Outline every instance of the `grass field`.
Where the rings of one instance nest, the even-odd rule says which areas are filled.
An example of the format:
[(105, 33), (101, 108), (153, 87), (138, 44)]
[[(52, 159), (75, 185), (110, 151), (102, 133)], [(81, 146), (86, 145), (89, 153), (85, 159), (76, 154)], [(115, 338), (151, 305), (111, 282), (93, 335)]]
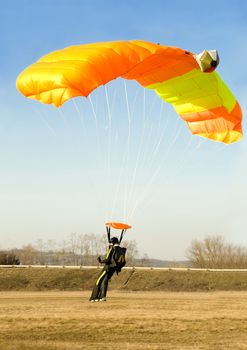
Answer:
[(215, 350), (230, 350), (247, 349), (247, 292), (195, 292), (191, 293), (155, 292), (130, 292), (110, 291), (107, 303), (88, 303), (89, 292), (60, 292), (0, 292), (0, 350), (39, 350), (43, 349), (60, 350), (97, 350), (101, 349), (152, 350), (162, 349), (167, 350), (175, 350), (179, 349), (194, 350), (210, 349)]

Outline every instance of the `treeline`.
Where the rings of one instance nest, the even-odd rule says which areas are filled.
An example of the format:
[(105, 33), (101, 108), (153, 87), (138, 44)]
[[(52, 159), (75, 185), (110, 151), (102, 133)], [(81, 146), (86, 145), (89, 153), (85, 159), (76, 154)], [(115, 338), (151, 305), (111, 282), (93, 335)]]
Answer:
[(194, 267), (203, 268), (242, 269), (247, 269), (247, 247), (238, 246), (228, 243), (225, 241), (224, 237), (217, 235), (219, 236), (209, 236), (201, 241), (197, 240), (192, 241), (191, 245), (188, 250), (187, 254), (188, 258), (192, 263)]
[[(71, 233), (68, 239), (61, 242), (59, 242), (52, 240), (45, 241), (40, 239), (34, 244), (28, 244), (19, 249), (13, 249), (0, 252), (0, 265), (16, 265), (20, 264), (25, 265), (53, 265), (76, 266), (90, 266), (98, 265), (97, 258), (100, 255), (104, 255), (108, 249), (108, 245), (106, 235), (99, 236), (94, 234), (83, 234)], [(132, 266), (134, 261), (138, 255), (137, 243), (134, 240), (121, 242), (123, 246), (127, 247), (127, 265)]]
[[(13, 249), (6, 251), (0, 251), (0, 265), (51, 265), (74, 266), (98, 266), (97, 257), (106, 253), (108, 246), (106, 235), (99, 236), (94, 234), (81, 234), (71, 233), (67, 239), (59, 242), (52, 240), (45, 241), (40, 239), (34, 244), (29, 244), (24, 246), (20, 249)], [(209, 236), (202, 240), (196, 240), (192, 241), (186, 253), (188, 260), (186, 261), (176, 262), (164, 260), (150, 259), (146, 253), (143, 257), (139, 257), (136, 241), (123, 241), (122, 245), (127, 247), (127, 266), (168, 267), (191, 267), (211, 269), (247, 269), (247, 248), (227, 243), (223, 237), (219, 236)]]

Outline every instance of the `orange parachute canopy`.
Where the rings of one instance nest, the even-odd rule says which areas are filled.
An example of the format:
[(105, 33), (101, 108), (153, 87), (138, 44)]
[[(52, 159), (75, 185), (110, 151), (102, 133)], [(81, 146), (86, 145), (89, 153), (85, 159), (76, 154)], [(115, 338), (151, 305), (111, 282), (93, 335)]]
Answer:
[(242, 136), (241, 122), (242, 118), (241, 108), (230, 90), (214, 70), (218, 63), (217, 51), (206, 51), (197, 55), (179, 48), (160, 45), (143, 41), (117, 41), (73, 46), (47, 54), (24, 70), (17, 79), (17, 87), (21, 93), (30, 98), (58, 107), (71, 98), (77, 96), (87, 96), (98, 87), (110, 81), (119, 77), (126, 79), (135, 80), (145, 88), (152, 89), (165, 101), (172, 104), (176, 111), (187, 124), (192, 133), (217, 141), (231, 143), (240, 140)]
[(108, 227), (114, 228), (115, 229), (126, 230), (131, 228), (131, 226), (127, 224), (116, 222), (107, 222), (105, 225)]

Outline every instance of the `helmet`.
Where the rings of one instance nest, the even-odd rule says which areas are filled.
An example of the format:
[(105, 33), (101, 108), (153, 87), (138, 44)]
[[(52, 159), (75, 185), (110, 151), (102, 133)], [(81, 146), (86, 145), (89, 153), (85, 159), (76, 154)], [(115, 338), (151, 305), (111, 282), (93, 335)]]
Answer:
[(119, 244), (118, 238), (116, 237), (112, 237), (110, 240), (110, 242), (112, 245)]

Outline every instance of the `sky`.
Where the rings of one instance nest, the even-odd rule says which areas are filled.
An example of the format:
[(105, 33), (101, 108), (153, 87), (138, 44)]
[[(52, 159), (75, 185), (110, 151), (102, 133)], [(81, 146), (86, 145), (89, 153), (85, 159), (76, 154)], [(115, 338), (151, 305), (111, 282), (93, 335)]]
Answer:
[(73, 232), (103, 234), (105, 230), (105, 221), (126, 221), (134, 227), (126, 234), (126, 239), (134, 239), (137, 243), (140, 255), (167, 260), (180, 260), (186, 258), (186, 251), (193, 239), (202, 239), (209, 235), (223, 235), (227, 241), (237, 245), (247, 246), (246, 196), (247, 154), (247, 141), (245, 137), (238, 143), (227, 146), (192, 136), (186, 126), (170, 105), (163, 103), (153, 92), (145, 90), (134, 82), (125, 82), (119, 79), (93, 92), (90, 98), (74, 98), (59, 109), (26, 99), (16, 90), (15, 81), (21, 71), (45, 54), (68, 46), (93, 42), (137, 39), (179, 47), (198, 54), (205, 49), (217, 49), (220, 56), (220, 64), (217, 70), (238, 100), (243, 112), (243, 133), (246, 129), (247, 91), (246, 83), (247, 39), (247, 4), (243, 1), (209, 1), (203, 3), (196, 1), (159, 1), (65, 0), (45, 0), (41, 2), (29, 0), (0, 0), (0, 221), (0, 249), (11, 248), (35, 242), (39, 239), (61, 241)]

